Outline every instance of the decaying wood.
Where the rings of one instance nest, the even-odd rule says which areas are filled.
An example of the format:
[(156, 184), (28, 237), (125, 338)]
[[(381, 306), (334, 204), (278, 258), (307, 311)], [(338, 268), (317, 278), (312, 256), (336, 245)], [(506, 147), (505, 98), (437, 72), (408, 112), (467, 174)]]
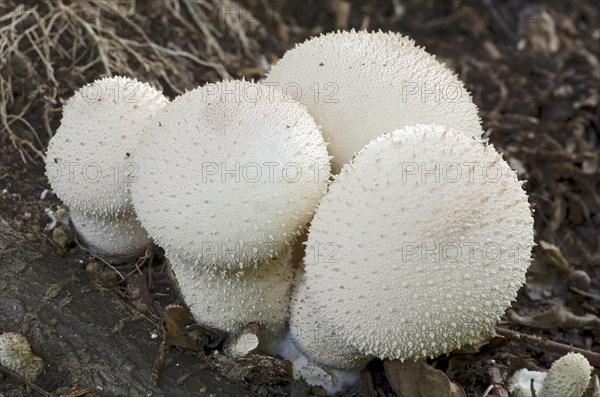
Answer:
[[(159, 332), (151, 322), (139, 315), (111, 291), (101, 291), (94, 275), (86, 272), (75, 258), (61, 258), (52, 245), (45, 243), (42, 236), (20, 234), (14, 231), (4, 219), (0, 218), (0, 332), (19, 332), (27, 338), (35, 354), (45, 360), (44, 372), (35, 383), (45, 390), (52, 391), (81, 387), (94, 389), (87, 396), (143, 397), (151, 381), (152, 367), (158, 352), (161, 338), (151, 337)], [(191, 396), (195, 395), (236, 396), (256, 396), (241, 386), (216, 376), (201, 359), (191, 354), (172, 347), (167, 351), (157, 384), (155, 396)], [(0, 386), (0, 392), (11, 390), (11, 396), (20, 394), (14, 391), (23, 388), (22, 396), (31, 395), (24, 386), (15, 381), (5, 381)]]

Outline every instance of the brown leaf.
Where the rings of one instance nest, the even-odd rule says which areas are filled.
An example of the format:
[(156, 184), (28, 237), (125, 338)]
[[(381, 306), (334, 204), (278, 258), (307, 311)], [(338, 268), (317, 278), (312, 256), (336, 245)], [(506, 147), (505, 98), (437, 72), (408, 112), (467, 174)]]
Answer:
[(139, 274), (135, 274), (130, 276), (127, 282), (127, 290), (130, 302), (136, 309), (143, 313), (147, 313), (152, 306), (153, 301), (151, 296), (147, 288), (146, 281), (145, 277)]
[(164, 315), (166, 326), (166, 340), (167, 342), (179, 347), (195, 351), (200, 351), (203, 347), (195, 340), (186, 334), (186, 327), (191, 324), (195, 324), (188, 308), (177, 305), (170, 305), (165, 308)]
[(428, 365), (423, 361), (411, 362), (402, 362), (395, 360), (393, 361), (384, 361), (384, 367), (386, 376), (395, 392), (401, 397), (465, 397), (465, 393), (461, 386), (454, 382), (450, 381), (444, 372), (436, 369)]
[(563, 255), (559, 247), (546, 241), (540, 240), (539, 244), (543, 251), (548, 263), (554, 266), (560, 271), (571, 273), (574, 269)]
[(418, 376), (418, 368), (421, 363), (417, 362), (405, 362), (403, 363), (398, 360), (390, 361), (385, 360), (384, 363), (384, 368), (386, 376), (390, 384), (399, 397), (408, 397), (412, 396), (416, 397), (420, 397), (420, 394), (417, 382)]
[(590, 329), (600, 331), (600, 318), (590, 313), (580, 316), (575, 315), (565, 307), (561, 305), (555, 305), (544, 312), (530, 316), (521, 316), (510, 309), (507, 313), (510, 319), (515, 322), (532, 328), (543, 329), (553, 329), (557, 328), (570, 329)]
[(365, 368), (360, 372), (361, 378), (361, 390), (365, 397), (377, 397), (378, 395), (374, 388), (374, 384), (372, 375), (369, 370)]
[(449, 379), (443, 371), (435, 369), (432, 367), (423, 363), (419, 369), (419, 377), (418, 381), (421, 397), (466, 397), (465, 393), (461, 386), (456, 383), (449, 380)]

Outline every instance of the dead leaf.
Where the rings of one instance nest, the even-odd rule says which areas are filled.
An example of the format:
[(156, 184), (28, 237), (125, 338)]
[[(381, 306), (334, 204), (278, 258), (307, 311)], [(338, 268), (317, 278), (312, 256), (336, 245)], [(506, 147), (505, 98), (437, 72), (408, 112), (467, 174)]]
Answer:
[(44, 293), (45, 298), (50, 299), (57, 297), (60, 294), (62, 287), (59, 283), (51, 285)]
[(564, 306), (560, 305), (555, 305), (544, 312), (530, 316), (521, 316), (510, 309), (507, 313), (509, 318), (516, 323), (527, 326), (531, 328), (544, 329), (553, 329), (557, 328), (570, 329), (588, 329), (600, 331), (600, 318), (590, 313), (580, 316), (575, 315)]
[(135, 274), (128, 279), (127, 286), (128, 295), (131, 303), (135, 308), (141, 312), (146, 313), (151, 309), (153, 300), (147, 288), (146, 281), (145, 277), (139, 274)]
[(361, 378), (361, 390), (366, 397), (379, 397), (376, 391), (374, 388), (374, 384), (372, 375), (369, 370), (365, 368), (360, 372)]
[(543, 249), (544, 256), (546, 257), (548, 263), (554, 266), (560, 271), (571, 273), (574, 269), (563, 255), (559, 247), (551, 243), (541, 240), (539, 242), (540, 247)]
[(528, 44), (532, 52), (547, 56), (557, 52), (560, 47), (560, 41), (556, 31), (556, 25), (552, 16), (544, 10), (535, 15), (535, 17), (528, 20), (524, 27), (524, 34), (527, 39)]
[(418, 381), (419, 385), (419, 389), (421, 393), (421, 397), (466, 397), (465, 393), (461, 386), (456, 383), (449, 380), (445, 373), (430, 366), (423, 364), (419, 369), (419, 377)]
[(384, 367), (386, 376), (395, 392), (401, 397), (465, 397), (466, 395), (462, 387), (448, 378), (444, 372), (436, 369), (428, 365), (422, 361), (401, 363), (398, 359), (393, 361), (384, 361)]
[(195, 323), (190, 313), (188, 308), (177, 305), (170, 305), (165, 308), (164, 315), (166, 326), (166, 341), (169, 343), (182, 348), (197, 351), (201, 351), (203, 347), (195, 340), (186, 334), (186, 327)]

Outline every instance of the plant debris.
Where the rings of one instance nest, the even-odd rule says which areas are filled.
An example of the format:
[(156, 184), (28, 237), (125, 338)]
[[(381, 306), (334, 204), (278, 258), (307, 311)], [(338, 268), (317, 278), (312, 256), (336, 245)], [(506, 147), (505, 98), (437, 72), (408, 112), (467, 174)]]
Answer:
[[(453, 1), (349, 0), (329, 2), (308, 1), (301, 7), (291, 1), (174, 0), (154, 1), (65, 0), (21, 1), (8, 0), (0, 3), (0, 217), (10, 221), (11, 227), (31, 236), (46, 235), (48, 243), (61, 255), (78, 258), (83, 273), (102, 294), (116, 294), (131, 306), (131, 319), (106, 325), (116, 339), (123, 330), (140, 321), (151, 323), (161, 344), (149, 386), (170, 368), (163, 362), (165, 352), (190, 351), (197, 356), (197, 367), (190, 366), (187, 376), (204, 367), (261, 395), (305, 397), (321, 393), (300, 381), (291, 381), (285, 361), (253, 354), (236, 360), (217, 353), (226, 337), (192, 325), (159, 249), (135, 261), (114, 268), (81, 249), (48, 188), (42, 165), (45, 149), (60, 120), (60, 109), (76, 88), (99, 77), (122, 73), (149, 82), (170, 96), (225, 77), (261, 78), (286, 49), (311, 36), (341, 28), (394, 30), (408, 35), (438, 57), (466, 83), (480, 109), (485, 134), (526, 183), (525, 187), (535, 210), (536, 246), (526, 285), (495, 331), (500, 335), (481, 347), (406, 366), (374, 361), (363, 373), (363, 390), (349, 390), (346, 396), (399, 396), (403, 387), (415, 387), (414, 379), (425, 379), (441, 387), (439, 396), (456, 395), (458, 383), (468, 395), (507, 397), (506, 380), (518, 369), (546, 370), (554, 360), (569, 351), (581, 352), (594, 365), (599, 366), (600, 265), (600, 14), (593, 0), (562, 1)], [(89, 365), (83, 360), (65, 362), (62, 368), (47, 367), (39, 379), (41, 395), (86, 395), (90, 379), (76, 379), (82, 387), (67, 387), (62, 379), (74, 368)], [(28, 262), (15, 246), (0, 246), (0, 259), (10, 256), (19, 259), (0, 272), (28, 272)], [(54, 288), (38, 293), (47, 304), (59, 304), (75, 282), (67, 277)], [(8, 397), (24, 397), (32, 394), (21, 381), (8, 375), (0, 385), (0, 393)], [(41, 336), (34, 320), (25, 321), (19, 331), (38, 344)], [(599, 397), (597, 369), (586, 397)], [(53, 226), (44, 231), (47, 210), (55, 214)]]

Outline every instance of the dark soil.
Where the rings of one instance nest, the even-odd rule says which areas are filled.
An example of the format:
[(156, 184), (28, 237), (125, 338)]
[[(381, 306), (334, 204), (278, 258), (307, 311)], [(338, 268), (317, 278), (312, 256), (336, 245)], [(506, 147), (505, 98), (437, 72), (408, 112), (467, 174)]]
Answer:
[[(599, 8), (591, 1), (439, 1), (304, 1), (246, 1), (221, 6), (240, 19), (227, 25), (216, 7), (207, 16), (221, 34), (216, 36), (221, 50), (211, 47), (179, 0), (164, 1), (140, 0), (130, 15), (154, 43), (191, 52), (220, 65), (221, 69), (199, 65), (182, 56), (168, 58), (177, 65), (177, 73), (157, 69), (155, 63), (145, 64), (130, 55), (125, 63), (112, 65), (112, 73), (129, 73), (162, 87), (170, 97), (208, 81), (220, 80), (224, 72), (235, 78), (260, 79), (268, 67), (297, 42), (319, 33), (339, 29), (361, 28), (391, 30), (406, 34), (439, 58), (467, 84), (479, 108), (486, 135), (526, 183), (525, 187), (535, 210), (536, 246), (527, 284), (498, 326), (600, 354), (600, 60)], [(125, 279), (81, 250), (71, 239), (65, 243), (44, 234), (45, 209), (61, 204), (50, 192), (41, 200), (42, 191), (49, 188), (43, 172), (42, 161), (30, 147), (14, 143), (3, 119), (0, 131), (0, 217), (20, 236), (28, 251), (43, 244), (61, 273), (81, 285), (122, 300), (126, 314), (144, 313), (152, 327), (168, 319), (167, 304), (178, 302), (159, 251), (118, 269)], [(29, 105), (23, 116), (37, 133), (37, 137), (20, 122), (11, 123), (12, 132), (42, 152), (60, 118), (60, 105), (81, 85), (107, 73), (98, 63), (82, 71), (58, 55), (53, 65), (56, 82), (48, 78), (48, 71), (24, 40), (17, 51), (0, 60), (0, 76), (10, 80), (11, 99), (2, 99), (9, 114), (18, 114)], [(517, 368), (545, 369), (562, 354), (554, 348), (498, 337), (475, 353), (455, 353), (430, 362), (462, 386), (469, 396), (481, 396), (490, 385), (497, 384), (487, 396), (506, 396), (505, 379)], [(237, 383), (260, 395), (309, 396), (310, 388), (288, 379), (285, 364), (262, 356), (236, 363), (211, 354), (219, 336), (203, 329), (190, 337), (203, 340), (204, 347), (181, 363), (205, 363), (219, 380)], [(78, 387), (94, 387), (85, 378), (75, 377), (77, 361), (62, 363), (42, 350), (38, 352), (49, 364), (38, 382), (52, 392)], [(20, 331), (39, 348), (54, 333), (40, 328), (52, 324), (36, 317), (18, 323), (0, 302), (0, 331)], [(380, 362), (371, 363), (363, 388), (347, 395), (395, 396)], [(114, 27), (119, 36), (141, 41), (140, 33), (110, 13), (103, 12), (97, 23)], [(0, 397), (35, 395), (19, 382), (0, 374)], [(148, 384), (159, 343), (154, 343), (146, 360)], [(92, 46), (75, 46), (82, 59), (97, 57)], [(0, 4), (0, 27), (4, 16), (17, 5), (11, 1)], [(166, 3), (181, 6), (180, 19), (164, 8)], [(170, 353), (183, 351), (173, 339), (166, 348)], [(151, 61), (156, 58), (145, 46), (138, 50)], [(36, 21), (26, 20), (15, 31), (24, 30)], [(78, 267), (74, 275), (65, 270), (66, 265)], [(74, 38), (63, 37), (65, 47), (73, 44)], [(40, 3), (37, 10), (42, 15), (48, 8)], [(38, 3), (25, 1), (25, 9)], [(129, 395), (145, 395), (142, 390)]]

